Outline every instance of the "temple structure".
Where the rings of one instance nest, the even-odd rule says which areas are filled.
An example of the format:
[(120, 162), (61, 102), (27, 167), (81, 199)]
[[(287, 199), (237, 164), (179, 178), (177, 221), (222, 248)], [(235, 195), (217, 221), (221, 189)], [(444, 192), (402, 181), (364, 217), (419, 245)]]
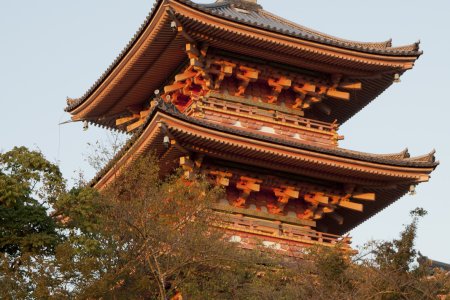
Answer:
[(83, 121), (132, 134), (127, 144), (92, 182), (100, 190), (109, 183), (137, 157), (150, 150), (158, 155), (162, 174), (168, 174), (181, 165), (190, 180), (197, 173), (205, 174), (212, 181), (226, 188), (227, 198), (215, 205), (215, 211), (222, 219), (215, 225), (225, 229), (231, 241), (240, 243), (244, 247), (252, 248), (258, 239), (265, 245), (294, 256), (304, 246), (319, 244), (329, 246), (341, 241), (343, 249), (350, 248), (350, 239), (346, 233), (415, 188), (417, 184), (428, 181), (437, 164), (433, 153), (412, 158), (407, 151), (384, 155), (363, 153), (339, 148), (339, 125), (345, 122), (373, 100), (411, 68), (421, 54), (418, 43), (394, 48), (391, 41), (369, 43), (349, 41), (327, 35), (291, 22), (264, 10), (255, 0), (219, 0), (211, 4), (197, 4), (188, 0), (158, 0), (148, 17), (128, 45), (96, 83), (80, 99), (68, 99), (67, 110), (75, 121)]

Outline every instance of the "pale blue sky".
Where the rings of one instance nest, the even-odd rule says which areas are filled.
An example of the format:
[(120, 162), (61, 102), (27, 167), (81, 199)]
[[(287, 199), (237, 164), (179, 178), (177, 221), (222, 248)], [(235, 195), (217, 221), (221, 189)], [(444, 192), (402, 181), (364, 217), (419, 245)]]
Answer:
[[(441, 164), (434, 173), (431, 182), (419, 185), (416, 196), (406, 196), (351, 232), (355, 244), (359, 245), (370, 239), (389, 239), (396, 237), (404, 224), (409, 221), (408, 211), (420, 205), (430, 212), (421, 222), (417, 247), (422, 253), (435, 259), (450, 262), (450, 208), (449, 185), (450, 168), (449, 113), (448, 90), (450, 86), (450, 35), (446, 28), (450, 28), (450, 2), (445, 0), (424, 1), (414, 0), (385, 0), (371, 1), (349, 0), (338, 1), (326, 0), (305, 1), (295, 0), (259, 0), (265, 9), (303, 25), (343, 38), (365, 41), (383, 41), (393, 37), (394, 45), (407, 44), (420, 39), (424, 54), (417, 63), (415, 68), (402, 77), (402, 82), (393, 86), (362, 111), (341, 127), (341, 133), (347, 138), (339, 144), (345, 148), (375, 153), (397, 152), (408, 146), (412, 155), (425, 154), (435, 147)], [(83, 169), (89, 178), (95, 173), (85, 163), (84, 154), (88, 153), (87, 143), (107, 139), (107, 132), (92, 127), (85, 133), (79, 123), (57, 126), (59, 122), (69, 119), (69, 115), (63, 112), (66, 96), (78, 97), (88, 89), (119, 53), (143, 21), (153, 4), (153, 0), (84, 0), (72, 1), (56, 0), (26, 1), (0, 0), (0, 150), (6, 151), (18, 144), (41, 149), (50, 160), (59, 161), (65, 176), (69, 179), (77, 169)]]

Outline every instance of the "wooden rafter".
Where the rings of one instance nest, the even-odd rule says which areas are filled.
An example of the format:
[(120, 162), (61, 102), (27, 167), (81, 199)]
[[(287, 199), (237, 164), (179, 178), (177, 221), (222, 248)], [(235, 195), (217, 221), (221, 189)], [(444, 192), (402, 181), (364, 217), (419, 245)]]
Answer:
[(133, 121), (134, 121), (140, 118), (140, 115), (138, 114), (132, 114), (131, 116), (123, 117), (116, 119), (116, 126), (120, 126), (130, 122)]
[(353, 210), (360, 212), (363, 212), (363, 205), (359, 203), (355, 203), (347, 200), (348, 201), (340, 201), (338, 205), (345, 208)]

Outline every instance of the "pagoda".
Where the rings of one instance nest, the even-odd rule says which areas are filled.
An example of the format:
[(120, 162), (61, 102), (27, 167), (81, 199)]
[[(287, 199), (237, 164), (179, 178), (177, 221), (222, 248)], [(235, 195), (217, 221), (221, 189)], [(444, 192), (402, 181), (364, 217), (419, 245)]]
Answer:
[(158, 0), (144, 23), (123, 51), (106, 71), (82, 97), (68, 100), (66, 111), (72, 115), (72, 119), (131, 134), (131, 138), (117, 155), (93, 180), (92, 185), (98, 189), (104, 188), (137, 157), (152, 150), (158, 156), (161, 175), (168, 174), (179, 167), (183, 168), (186, 179), (191, 180), (199, 173), (226, 189), (226, 197), (213, 207), (220, 220), (214, 225), (223, 229), (231, 241), (252, 249), (258, 242), (292, 256), (311, 245), (333, 246), (337, 243), (350, 250), (350, 239), (346, 233), (414, 189), (419, 183), (428, 181), (437, 164), (433, 153), (411, 158), (407, 150), (392, 154), (370, 154), (339, 148), (339, 125), (345, 122), (373, 100), (411, 68), (422, 53), (418, 43), (394, 48), (390, 40), (383, 42), (355, 42), (334, 37), (291, 22), (264, 10), (256, 0), (219, 0), (211, 4), (197, 4), (188, 0)]

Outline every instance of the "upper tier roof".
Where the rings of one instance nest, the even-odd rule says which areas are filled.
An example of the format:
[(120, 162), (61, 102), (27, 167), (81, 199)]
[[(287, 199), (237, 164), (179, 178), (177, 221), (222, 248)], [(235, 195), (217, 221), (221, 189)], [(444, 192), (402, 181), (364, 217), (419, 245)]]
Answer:
[(367, 42), (351, 41), (328, 35), (318, 31), (300, 25), (273, 14), (263, 9), (261, 5), (257, 4), (256, 1), (236, 0), (219, 0), (212, 4), (198, 4), (188, 0), (179, 0), (179, 1), (198, 9), (213, 15), (240, 23), (291, 36), (324, 44), (370, 53), (375, 53), (391, 55), (419, 55), (422, 53), (419, 49), (419, 42), (408, 45), (397, 47), (392, 47), (392, 39), (381, 42)]
[(127, 107), (141, 105), (148, 100), (154, 90), (161, 89), (164, 84), (182, 64), (186, 64), (187, 56), (183, 49), (187, 37), (173, 30), (172, 25), (175, 19), (183, 28), (183, 32), (199, 43), (207, 43), (211, 49), (222, 50), (226, 53), (258, 59), (281, 65), (322, 74), (341, 74), (347, 78), (362, 82), (363, 90), (355, 93), (349, 104), (326, 103), (335, 113), (322, 121), (336, 120), (342, 124), (380, 94), (394, 82), (396, 75), (400, 75), (413, 67), (415, 61), (421, 54), (418, 48), (418, 43), (401, 47), (392, 47), (391, 41), (375, 43), (354, 42), (330, 36), (294, 23), (265, 11), (254, 1), (246, 0), (220, 0), (212, 4), (197, 4), (188, 0), (157, 0), (154, 7), (143, 24), (126, 47), (104, 73), (84, 95), (77, 99), (68, 99), (67, 111), (71, 113), (74, 120), (89, 120), (106, 126), (111, 118), (125, 113)]

